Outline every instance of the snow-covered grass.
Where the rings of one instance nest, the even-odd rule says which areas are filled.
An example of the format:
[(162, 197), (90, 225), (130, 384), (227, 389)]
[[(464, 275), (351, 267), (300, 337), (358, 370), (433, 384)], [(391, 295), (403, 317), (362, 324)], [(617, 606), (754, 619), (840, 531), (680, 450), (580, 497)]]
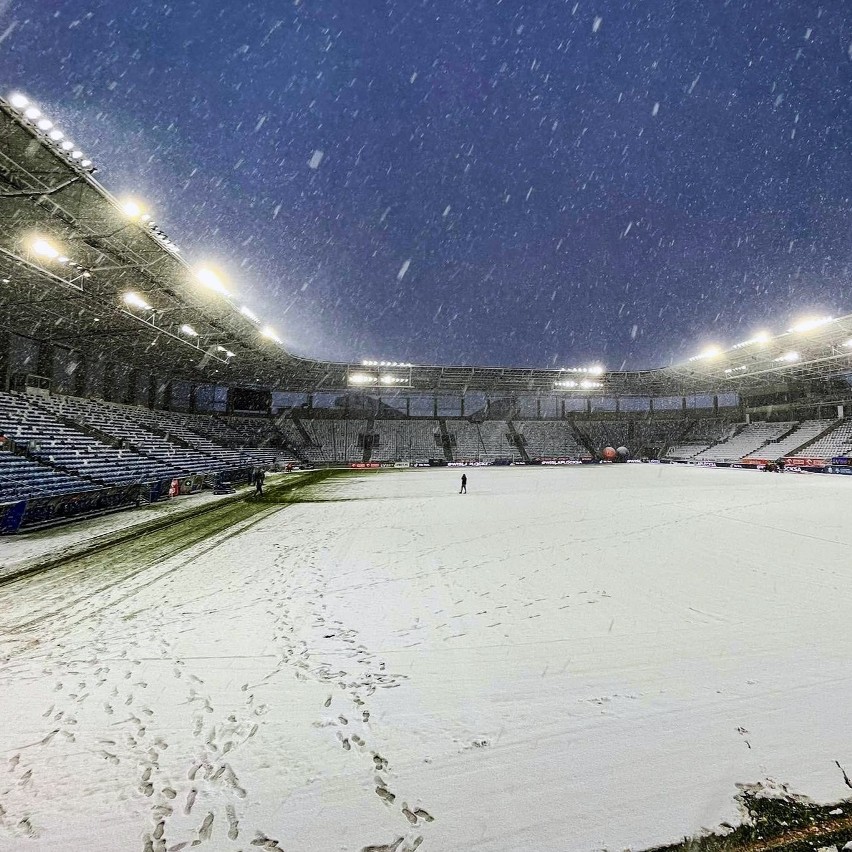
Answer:
[(849, 792), (834, 762), (852, 766), (847, 624), (852, 598), (848, 512), (852, 483), (846, 478), (634, 465), (585, 468), (468, 470), (468, 495), (458, 495), (459, 470), (374, 473), (324, 487), (325, 501), (294, 505), (133, 574), (115, 554), (102, 569), (61, 569), (0, 586), (0, 849), (66, 850), (175, 849), (198, 840), (203, 849), (352, 850), (385, 846), (393, 850), (570, 850), (645, 848), (737, 820), (736, 785), (772, 780), (822, 801), (840, 800)]

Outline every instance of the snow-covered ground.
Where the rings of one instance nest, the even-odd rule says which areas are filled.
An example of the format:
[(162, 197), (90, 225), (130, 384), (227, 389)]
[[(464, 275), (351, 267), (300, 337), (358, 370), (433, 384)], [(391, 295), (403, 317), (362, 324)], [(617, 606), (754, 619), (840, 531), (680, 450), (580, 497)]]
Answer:
[(468, 470), (469, 495), (457, 495), (458, 470), (376, 473), (327, 488), (336, 501), (295, 505), (117, 583), (107, 569), (37, 575), (0, 588), (0, 841), (1, 850), (146, 850), (279, 848), (315, 852), (372, 848), (437, 850), (635, 850), (735, 820), (737, 784), (774, 780), (823, 801), (848, 794), (834, 760), (852, 769), (852, 676), (849, 665), (849, 614), (852, 610), (852, 481), (843, 478), (635, 465), (600, 468)]

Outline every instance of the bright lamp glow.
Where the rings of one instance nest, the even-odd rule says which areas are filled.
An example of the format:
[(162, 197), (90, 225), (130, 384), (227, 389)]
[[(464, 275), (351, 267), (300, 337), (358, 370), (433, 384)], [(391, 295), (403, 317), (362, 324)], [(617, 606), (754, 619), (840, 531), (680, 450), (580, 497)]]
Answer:
[(198, 333), (188, 324), (185, 324), (180, 327), (180, 331), (184, 334), (190, 337), (198, 337)]
[(30, 244), (31, 251), (35, 254), (52, 260), (60, 257), (60, 251), (48, 241), (42, 237), (35, 237)]
[(714, 345), (706, 348), (699, 354), (688, 359), (692, 361), (707, 359), (711, 359), (720, 355), (722, 351), (720, 347)]
[(83, 159), (80, 164), (83, 168), (88, 168), (92, 165), (92, 161), (88, 159)]
[(223, 296), (228, 296), (229, 294), (227, 290), (217, 274), (208, 268), (199, 268), (195, 273), (198, 280), (205, 286)]
[(771, 340), (771, 336), (767, 331), (762, 331), (757, 333), (749, 339), (736, 344), (731, 348), (738, 349), (757, 344), (766, 344)]
[(83, 153), (79, 150), (73, 150), (70, 155), (72, 159), (78, 160), (79, 159), (83, 158)]
[(806, 332), (831, 322), (833, 317), (828, 316), (826, 317), (809, 317), (799, 321), (789, 329), (790, 332), (799, 333)]
[(352, 373), (349, 377), (349, 382), (353, 384), (357, 384), (361, 385), (366, 384), (374, 384), (376, 381), (376, 377), (365, 373)]
[(598, 365), (593, 365), (592, 367), (588, 368), (588, 372), (590, 375), (599, 376), (604, 374), (605, 370), (604, 366)]
[(132, 219), (141, 218), (144, 212), (140, 204), (136, 201), (132, 199), (126, 199), (121, 204), (121, 210), (127, 217)]
[(61, 143), (60, 147), (66, 152), (72, 150), (74, 146), (69, 140), (66, 140)]
[(128, 292), (123, 297), (124, 301), (128, 306), (135, 307), (145, 310), (152, 310), (151, 305), (147, 303), (144, 299), (137, 294), (132, 292)]
[(789, 352), (775, 359), (774, 358), (775, 362), (794, 362), (800, 359), (800, 355), (796, 352)]
[(279, 344), (282, 342), (275, 332), (271, 327), (267, 326), (261, 330), (261, 335)]
[(228, 358), (234, 357), (234, 353), (223, 346), (219, 345), (217, 347), (217, 351), (222, 353)]
[(50, 139), (57, 142), (63, 139), (64, 135), (61, 131), (57, 129), (52, 129), (48, 135)]
[(41, 116), (41, 112), (37, 107), (31, 106), (24, 111), (25, 117), (33, 121), (37, 120)]
[(10, 96), (9, 101), (13, 107), (19, 110), (26, 108), (30, 100), (20, 93), (14, 93)]
[(40, 130), (44, 131), (48, 131), (53, 127), (53, 123), (49, 119), (43, 118), (37, 122), (37, 126)]

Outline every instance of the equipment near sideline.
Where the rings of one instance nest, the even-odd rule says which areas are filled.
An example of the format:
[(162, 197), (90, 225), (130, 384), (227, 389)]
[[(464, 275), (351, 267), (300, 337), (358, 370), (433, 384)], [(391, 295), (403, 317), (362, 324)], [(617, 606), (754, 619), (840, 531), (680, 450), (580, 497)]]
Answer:
[(614, 461), (618, 455), (615, 449), (611, 446), (607, 446), (602, 453), (603, 459), (609, 461)]
[(215, 494), (232, 494), (237, 491), (229, 479), (218, 479), (212, 492)]

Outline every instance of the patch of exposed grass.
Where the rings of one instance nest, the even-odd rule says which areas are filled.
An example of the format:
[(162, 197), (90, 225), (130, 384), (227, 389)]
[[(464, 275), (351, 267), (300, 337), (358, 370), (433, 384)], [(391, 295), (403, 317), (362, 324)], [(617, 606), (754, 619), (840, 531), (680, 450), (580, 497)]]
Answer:
[(351, 475), (352, 471), (324, 469), (303, 472), (266, 485), (262, 497), (248, 493), (226, 497), (177, 514), (159, 518), (105, 535), (66, 552), (28, 563), (18, 572), (0, 581), (4, 585), (37, 573), (61, 571), (67, 577), (79, 572), (110, 574), (113, 579), (131, 574), (155, 564), (207, 539), (236, 527), (243, 528), (245, 521), (257, 520), (288, 505), (319, 498), (326, 499), (325, 487), (331, 480)]
[[(656, 848), (650, 852), (811, 852), (818, 849), (835, 846), (839, 849), (852, 840), (852, 801), (847, 800), (831, 805), (820, 805), (804, 797), (791, 793), (785, 786), (769, 787), (762, 785), (744, 785), (736, 797), (743, 815), (743, 822), (737, 827), (722, 824), (723, 832), (685, 839), (679, 843)], [(852, 786), (844, 772), (844, 779), (848, 785)]]

